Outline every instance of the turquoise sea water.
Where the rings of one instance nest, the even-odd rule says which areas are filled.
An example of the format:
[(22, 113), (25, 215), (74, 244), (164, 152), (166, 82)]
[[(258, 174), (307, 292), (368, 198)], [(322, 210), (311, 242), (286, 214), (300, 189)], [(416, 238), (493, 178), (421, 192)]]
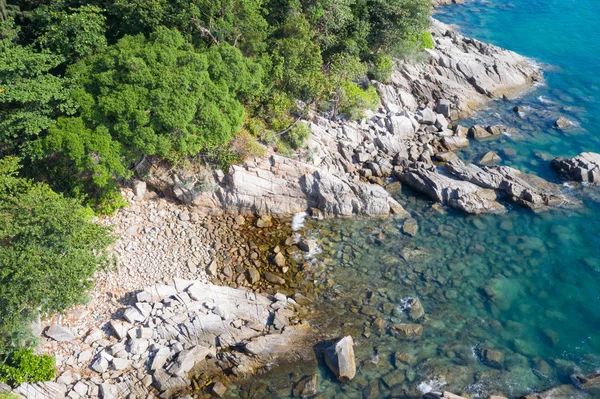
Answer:
[[(230, 397), (288, 397), (299, 378), (315, 372), (319, 374), (319, 391), (323, 398), (357, 398), (418, 397), (421, 392), (440, 387), (457, 393), (465, 392), (480, 398), (494, 393), (514, 397), (569, 383), (572, 374), (590, 373), (600, 367), (600, 187), (565, 187), (565, 191), (583, 200), (583, 207), (573, 210), (558, 210), (537, 214), (514, 207), (505, 215), (469, 216), (433, 205), (430, 201), (406, 190), (398, 198), (419, 222), (419, 234), (413, 238), (403, 236), (395, 220), (339, 220), (307, 223), (302, 234), (317, 239), (322, 252), (314, 256), (315, 266), (331, 287), (316, 300), (324, 315), (313, 320), (314, 325), (332, 336), (354, 335), (359, 371), (354, 381), (339, 385), (322, 365), (300, 364), (276, 369), (243, 385), (229, 388)], [(461, 123), (503, 124), (516, 129), (516, 134), (496, 141), (476, 144), (460, 155), (470, 161), (487, 150), (514, 149), (517, 155), (501, 162), (556, 182), (563, 182), (549, 167), (549, 160), (556, 156), (572, 156), (582, 151), (600, 151), (600, 105), (598, 101), (600, 79), (600, 3), (595, 0), (474, 0), (463, 5), (445, 7), (436, 16), (444, 22), (458, 24), (463, 33), (516, 51), (544, 65), (546, 83), (515, 101), (498, 101)], [(373, 324), (377, 316), (389, 324), (409, 321), (403, 307), (408, 297), (419, 297), (426, 311), (423, 336), (417, 340), (401, 340)], [(578, 123), (578, 127), (562, 133), (551, 126), (560, 115)], [(579, 391), (572, 397), (583, 398), (595, 397)], [(512, 110), (516, 104), (524, 113), (519, 117)]]

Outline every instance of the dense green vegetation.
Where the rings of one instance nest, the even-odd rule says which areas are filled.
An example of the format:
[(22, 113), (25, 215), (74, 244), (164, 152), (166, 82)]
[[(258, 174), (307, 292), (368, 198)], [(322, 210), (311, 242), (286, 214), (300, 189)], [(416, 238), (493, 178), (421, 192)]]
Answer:
[(117, 190), (146, 156), (154, 155), (176, 162), (211, 162), (223, 168), (250, 155), (263, 155), (267, 145), (288, 156), (305, 145), (311, 131), (298, 120), (310, 110), (357, 119), (363, 109), (375, 107), (380, 99), (370, 80), (386, 81), (391, 75), (393, 57), (408, 57), (433, 44), (425, 31), (429, 21), (430, 0), (0, 0), (0, 363), (0, 380), (21, 381), (47, 378), (48, 361), (15, 349), (32, 344), (28, 324), (41, 314), (59, 312), (85, 299), (94, 272), (107, 264), (106, 248), (110, 242), (109, 233), (92, 221), (94, 213), (110, 213), (125, 203)]
[[(0, 156), (15, 155), (22, 159), (26, 176), (45, 181), (54, 189), (106, 213), (121, 205), (116, 189), (121, 180), (130, 178), (133, 168), (145, 155), (157, 155), (174, 161), (202, 154), (204, 160), (238, 162), (243, 154), (236, 139), (242, 130), (283, 152), (296, 149), (304, 141), (302, 128), (287, 129), (309, 108), (357, 119), (362, 108), (373, 108), (379, 100), (368, 79), (384, 81), (390, 77), (393, 56), (408, 56), (431, 43), (431, 37), (423, 33), (429, 22), (429, 0), (58, 0), (0, 0)], [(250, 143), (247, 135), (241, 142)]]
[[(65, 197), (52, 191), (48, 185), (17, 176), (19, 166), (16, 158), (0, 158), (0, 361), (17, 348), (33, 344), (28, 325), (40, 314), (49, 314), (66, 309), (85, 300), (87, 291), (93, 284), (92, 278), (95, 271), (107, 265), (108, 260), (106, 248), (111, 242), (111, 237), (103, 226), (92, 222), (93, 212), (79, 204), (77, 200)], [(7, 371), (0, 368), (0, 380)], [(16, 381), (16, 377), (12, 373), (8, 378)], [(19, 363), (13, 359), (17, 368)]]
[(4, 363), (0, 365), (0, 381), (7, 382), (17, 385), (26, 382), (32, 383), (42, 381), (46, 381), (54, 379), (56, 371), (55, 368), (55, 359), (47, 355), (35, 355), (32, 349), (21, 348), (15, 351), (8, 356)]

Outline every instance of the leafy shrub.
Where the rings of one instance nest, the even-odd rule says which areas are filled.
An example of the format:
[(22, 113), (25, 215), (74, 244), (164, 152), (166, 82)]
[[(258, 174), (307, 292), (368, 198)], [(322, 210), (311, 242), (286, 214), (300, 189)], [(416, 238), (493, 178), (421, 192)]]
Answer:
[(105, 227), (93, 222), (93, 213), (91, 209), (82, 207), (76, 200), (67, 198), (55, 193), (45, 183), (36, 183), (16, 176), (19, 166), (16, 158), (2, 158), (0, 162), (0, 355), (9, 352), (25, 343), (27, 325), (37, 314), (59, 312), (85, 300), (88, 291), (93, 285), (92, 277), (96, 271), (108, 264), (107, 246), (114, 240)]
[(306, 124), (302, 123), (298, 123), (292, 127), (289, 131), (281, 135), (280, 140), (287, 144), (290, 148), (294, 150), (305, 147), (308, 139), (311, 135), (311, 130)]
[(54, 379), (56, 374), (55, 363), (55, 359), (47, 355), (35, 355), (32, 349), (21, 348), (10, 354), (4, 364), (0, 364), (0, 381), (17, 385), (27, 382), (31, 383), (43, 381), (49, 381)]
[(428, 31), (423, 31), (421, 35), (419, 36), (419, 40), (421, 44), (421, 47), (425, 49), (433, 49), (435, 45), (434, 41), (430, 32)]
[(391, 56), (380, 53), (375, 54), (370, 60), (368, 74), (370, 78), (383, 83), (387, 82), (391, 76), (393, 69), (393, 60)]
[(373, 86), (369, 86), (364, 90), (358, 85), (352, 82), (345, 82), (342, 87), (342, 92), (339, 105), (340, 111), (350, 119), (357, 119), (361, 117), (364, 109), (374, 109), (379, 102), (379, 97), (376, 90)]

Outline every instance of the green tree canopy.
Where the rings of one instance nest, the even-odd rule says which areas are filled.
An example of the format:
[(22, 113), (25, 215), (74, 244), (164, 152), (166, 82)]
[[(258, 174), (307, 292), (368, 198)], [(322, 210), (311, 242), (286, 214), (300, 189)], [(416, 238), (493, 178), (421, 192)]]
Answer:
[(16, 158), (2, 158), (0, 162), (0, 353), (20, 344), (16, 339), (29, 320), (36, 314), (62, 311), (77, 303), (84, 301), (88, 291), (93, 285), (92, 277), (96, 271), (107, 265), (107, 246), (113, 241), (106, 228), (92, 222), (93, 212), (79, 205), (76, 200), (65, 198), (55, 193), (45, 183), (34, 183), (30, 180), (17, 177), (18, 166)]

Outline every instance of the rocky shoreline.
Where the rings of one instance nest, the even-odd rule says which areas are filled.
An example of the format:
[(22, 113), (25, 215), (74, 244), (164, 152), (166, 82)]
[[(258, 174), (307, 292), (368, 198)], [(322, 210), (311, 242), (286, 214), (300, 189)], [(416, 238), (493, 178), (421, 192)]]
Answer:
[[(297, 236), (281, 218), (308, 211), (315, 218), (359, 215), (397, 218), (407, 235), (417, 234), (416, 222), (391, 195), (399, 181), (445, 205), (471, 214), (506, 212), (505, 202), (540, 211), (553, 207), (576, 206), (578, 202), (563, 193), (560, 186), (509, 167), (491, 166), (493, 153), (476, 165), (466, 165), (453, 153), (469, 145), (469, 140), (492, 139), (508, 132), (501, 126), (462, 128), (452, 122), (493, 100), (513, 95), (542, 80), (541, 71), (528, 60), (512, 52), (462, 36), (447, 25), (434, 20), (431, 31), (436, 44), (427, 61), (419, 64), (398, 63), (389, 84), (378, 84), (383, 107), (360, 122), (332, 121), (317, 117), (307, 123), (313, 133), (307, 148), (296, 160), (275, 153), (234, 166), (228, 174), (206, 170), (174, 170), (168, 165), (149, 158), (138, 171), (143, 180), (124, 192), (131, 205), (101, 222), (112, 225), (120, 239), (113, 249), (119, 260), (114, 269), (99, 276), (90, 303), (49, 321), (39, 351), (55, 354), (59, 371), (57, 382), (22, 386), (13, 391), (27, 398), (92, 397), (185, 397), (192, 386), (196, 397), (223, 395), (232, 379), (243, 379), (268, 364), (314, 358), (312, 344), (328, 337), (314, 333), (306, 322), (316, 306), (299, 291), (318, 289), (308, 276), (319, 269), (309, 261), (314, 244)], [(576, 181), (599, 183), (598, 154), (583, 154), (571, 160), (557, 159), (552, 163), (558, 172)], [(309, 376), (296, 383), (297, 396), (313, 395), (316, 377)], [(334, 357), (324, 359), (340, 380), (354, 375)], [(335, 342), (333, 351), (353, 361), (346, 340), (343, 352)], [(462, 397), (446, 392), (425, 394), (427, 399)], [(145, 189), (146, 185), (184, 204), (173, 203)], [(405, 325), (397, 328), (397, 334), (419, 334)], [(551, 391), (530, 398), (553, 398)], [(554, 388), (567, 392), (572, 386)]]

